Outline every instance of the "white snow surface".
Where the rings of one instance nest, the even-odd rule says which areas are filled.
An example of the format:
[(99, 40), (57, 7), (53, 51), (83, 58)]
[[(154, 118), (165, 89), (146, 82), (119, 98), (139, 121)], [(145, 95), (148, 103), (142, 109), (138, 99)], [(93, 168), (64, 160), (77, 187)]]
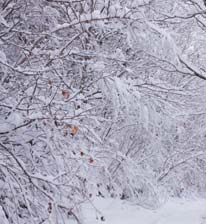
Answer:
[[(147, 224), (206, 224), (206, 200), (201, 199), (191, 200), (185, 200), (173, 199), (166, 203), (160, 208), (156, 210), (149, 210), (133, 204), (124, 201), (111, 199), (95, 199), (92, 206), (88, 204), (84, 207), (83, 218), (85, 224)], [(100, 220), (102, 215), (105, 219), (105, 221)], [(94, 206), (98, 209), (94, 213)]]

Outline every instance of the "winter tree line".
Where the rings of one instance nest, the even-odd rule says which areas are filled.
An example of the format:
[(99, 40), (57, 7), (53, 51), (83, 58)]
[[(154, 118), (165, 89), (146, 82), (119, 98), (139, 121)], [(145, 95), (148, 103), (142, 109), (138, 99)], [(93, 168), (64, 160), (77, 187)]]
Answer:
[[(206, 0), (34, 0), (0, 0), (0, 210), (9, 224), (43, 224), (50, 223), (60, 224), (72, 219), (79, 223), (85, 223), (80, 211), (83, 203), (91, 203), (94, 197), (112, 197), (130, 201), (147, 208), (157, 208), (169, 197), (184, 197), (194, 195), (204, 195), (206, 188), (206, 77)], [(101, 217), (101, 212), (94, 207), (97, 211), (97, 218)]]

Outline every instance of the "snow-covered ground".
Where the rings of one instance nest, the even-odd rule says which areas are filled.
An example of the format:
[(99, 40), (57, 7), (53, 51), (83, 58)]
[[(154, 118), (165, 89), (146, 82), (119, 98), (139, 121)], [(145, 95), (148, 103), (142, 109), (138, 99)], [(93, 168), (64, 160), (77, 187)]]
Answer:
[[(156, 210), (150, 210), (142, 208), (138, 206), (132, 205), (130, 203), (119, 200), (105, 199), (97, 199), (93, 201), (93, 205), (88, 205), (84, 207), (84, 223), (87, 224), (149, 224), (206, 224), (206, 200), (201, 199), (193, 200), (182, 200), (174, 199), (168, 202), (160, 208)], [(94, 205), (97, 209), (94, 214)]]

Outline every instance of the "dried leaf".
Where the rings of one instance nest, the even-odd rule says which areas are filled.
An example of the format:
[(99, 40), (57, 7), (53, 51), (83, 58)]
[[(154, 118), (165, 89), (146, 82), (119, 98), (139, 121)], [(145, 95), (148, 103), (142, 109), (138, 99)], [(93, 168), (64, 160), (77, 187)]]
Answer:
[(52, 211), (52, 205), (50, 201), (48, 204), (48, 213), (51, 213)]
[(71, 133), (72, 137), (73, 136), (78, 132), (78, 127), (77, 126), (73, 126)]
[(52, 81), (50, 80), (48, 80), (48, 85), (52, 85)]
[(92, 158), (91, 159), (90, 157), (89, 162), (91, 165), (94, 161), (94, 159)]
[(70, 95), (69, 91), (67, 90), (62, 90), (62, 94), (64, 97), (64, 98), (68, 99)]
[(81, 151), (80, 154), (82, 156), (86, 155), (84, 153), (84, 152)]

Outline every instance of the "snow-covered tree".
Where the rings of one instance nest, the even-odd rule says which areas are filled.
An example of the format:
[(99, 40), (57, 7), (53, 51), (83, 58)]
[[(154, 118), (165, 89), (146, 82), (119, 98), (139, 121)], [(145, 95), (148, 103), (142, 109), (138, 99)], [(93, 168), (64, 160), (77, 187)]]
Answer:
[(86, 202), (92, 203), (92, 198), (96, 196), (104, 197), (109, 196), (132, 200), (143, 206), (154, 207), (161, 203), (163, 189), (171, 195), (179, 196), (184, 192), (200, 192), (205, 186), (205, 148), (205, 65), (205, 8), (204, 1), (181, 1), (131, 0), (127, 1), (113, 0), (1, 0), (0, 5), (0, 187), (1, 191), (0, 204), (8, 223), (60, 223), (64, 220), (73, 219), (78, 223), (82, 223), (81, 205)]

